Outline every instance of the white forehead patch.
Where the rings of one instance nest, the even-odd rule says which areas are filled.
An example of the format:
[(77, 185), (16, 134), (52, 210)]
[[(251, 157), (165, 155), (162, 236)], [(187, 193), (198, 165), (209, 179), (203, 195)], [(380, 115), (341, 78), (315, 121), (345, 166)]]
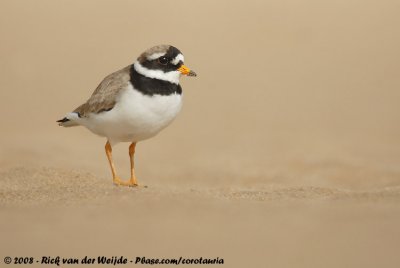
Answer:
[(148, 56), (147, 57), (148, 60), (154, 60), (160, 57), (165, 55), (167, 53), (163, 52), (165, 53), (161, 52), (157, 52), (159, 53), (154, 53)]
[(178, 54), (171, 62), (172, 64), (177, 65), (180, 61), (184, 62), (184, 56), (182, 54)]

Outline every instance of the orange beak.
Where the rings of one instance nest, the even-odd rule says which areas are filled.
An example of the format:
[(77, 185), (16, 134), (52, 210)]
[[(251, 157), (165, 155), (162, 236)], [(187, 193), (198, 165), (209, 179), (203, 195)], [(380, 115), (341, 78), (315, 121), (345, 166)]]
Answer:
[(181, 74), (189, 76), (197, 76), (197, 74), (193, 71), (189, 69), (189, 68), (184, 65), (181, 65), (178, 69), (179, 72), (181, 72)]

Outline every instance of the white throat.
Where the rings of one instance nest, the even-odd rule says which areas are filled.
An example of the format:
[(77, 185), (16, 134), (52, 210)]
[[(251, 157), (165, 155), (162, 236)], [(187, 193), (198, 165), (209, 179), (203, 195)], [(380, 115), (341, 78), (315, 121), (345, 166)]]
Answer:
[(181, 73), (178, 71), (171, 71), (166, 73), (160, 70), (152, 70), (147, 68), (143, 66), (138, 62), (135, 62), (134, 65), (135, 70), (140, 74), (141, 74), (149, 78), (152, 78), (171, 82), (178, 85), (179, 84), (179, 80)]

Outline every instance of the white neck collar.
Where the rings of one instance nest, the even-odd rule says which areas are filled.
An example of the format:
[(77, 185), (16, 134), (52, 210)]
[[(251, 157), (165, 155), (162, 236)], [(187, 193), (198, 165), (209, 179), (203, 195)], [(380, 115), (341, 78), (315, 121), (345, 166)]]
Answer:
[(160, 70), (152, 70), (147, 68), (143, 66), (138, 62), (134, 62), (134, 69), (140, 74), (145, 76), (149, 78), (157, 79), (167, 81), (178, 85), (179, 84), (179, 80), (181, 73), (178, 71), (174, 71), (166, 72), (166, 73)]

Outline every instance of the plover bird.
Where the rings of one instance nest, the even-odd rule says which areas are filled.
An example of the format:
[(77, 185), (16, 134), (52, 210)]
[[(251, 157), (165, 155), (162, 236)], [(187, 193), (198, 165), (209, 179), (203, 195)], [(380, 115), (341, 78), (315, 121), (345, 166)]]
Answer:
[[(196, 76), (196, 73), (184, 65), (184, 56), (177, 48), (169, 45), (159, 45), (149, 49), (140, 55), (135, 63), (105, 77), (87, 101), (58, 121), (59, 125), (64, 127), (83, 126), (96, 134), (107, 138), (105, 149), (112, 173), (114, 185), (138, 186), (134, 168), (134, 155), (137, 142), (153, 137), (172, 122), (179, 112), (182, 105), (182, 90), (179, 81), (181, 75)], [(130, 142), (129, 151), (131, 170), (131, 177), (129, 181), (123, 181), (117, 174), (112, 157), (112, 146), (120, 142)]]

